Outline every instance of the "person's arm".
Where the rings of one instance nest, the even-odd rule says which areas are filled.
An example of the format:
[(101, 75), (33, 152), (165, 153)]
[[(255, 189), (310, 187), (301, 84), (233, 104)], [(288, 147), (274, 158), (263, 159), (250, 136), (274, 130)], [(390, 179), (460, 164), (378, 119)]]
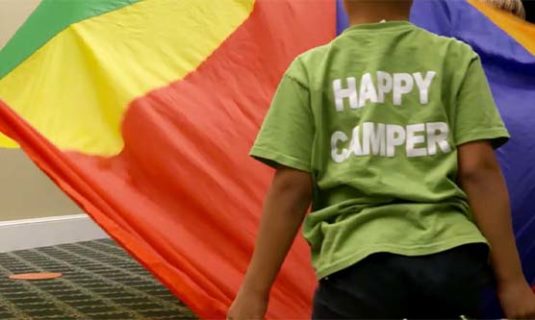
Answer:
[(486, 141), (478, 141), (459, 145), (459, 183), (468, 196), (469, 202), (477, 225), (490, 244), (491, 248), (491, 260), (498, 287), (498, 293), (506, 318), (535, 318), (535, 295), (531, 290), (523, 274), (520, 260), (514, 237), (511, 219), (509, 201), (506, 185), (491, 144)]
[(260, 224), (260, 228), (254, 252), (243, 283), (234, 301), (229, 310), (227, 318), (232, 320), (251, 319), (263, 319), (266, 312), (270, 290), (274, 281), (303, 221), (311, 201), (312, 191), (312, 181), (309, 173), (281, 166), (276, 172), (265, 202), (263, 215)]

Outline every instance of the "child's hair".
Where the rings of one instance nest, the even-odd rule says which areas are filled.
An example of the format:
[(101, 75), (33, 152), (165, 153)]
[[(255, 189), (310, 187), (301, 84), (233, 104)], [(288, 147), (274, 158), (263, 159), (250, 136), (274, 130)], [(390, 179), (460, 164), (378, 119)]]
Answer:
[(485, 2), (499, 9), (510, 12), (520, 18), (525, 19), (526, 15), (525, 10), (523, 4), (521, 0), (479, 0)]

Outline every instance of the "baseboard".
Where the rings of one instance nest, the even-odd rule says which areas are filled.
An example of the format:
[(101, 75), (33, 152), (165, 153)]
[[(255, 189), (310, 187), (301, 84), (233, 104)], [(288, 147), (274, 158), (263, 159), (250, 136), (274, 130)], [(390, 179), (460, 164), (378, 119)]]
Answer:
[(64, 216), (29, 219), (6, 221), (0, 222), (0, 252), (5, 252), (35, 248), (73, 242), (94, 240), (109, 237), (85, 214), (77, 214)]

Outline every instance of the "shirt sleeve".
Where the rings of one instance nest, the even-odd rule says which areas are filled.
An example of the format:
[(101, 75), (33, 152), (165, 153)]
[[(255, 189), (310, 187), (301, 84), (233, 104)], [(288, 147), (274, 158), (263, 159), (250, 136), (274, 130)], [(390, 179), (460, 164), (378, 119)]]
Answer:
[(493, 145), (496, 148), (504, 144), (509, 138), (509, 134), (501, 118), (496, 106), (481, 64), (480, 58), (476, 55), (471, 61), (469, 65), (463, 81), (458, 92), (455, 119), (455, 128), (454, 137), (457, 145), (480, 140), (489, 140)]
[(252, 149), (250, 155), (272, 167), (285, 166), (311, 173), (311, 152), (314, 133), (314, 126), (310, 106), (310, 93), (305, 83), (287, 71), (279, 85)]

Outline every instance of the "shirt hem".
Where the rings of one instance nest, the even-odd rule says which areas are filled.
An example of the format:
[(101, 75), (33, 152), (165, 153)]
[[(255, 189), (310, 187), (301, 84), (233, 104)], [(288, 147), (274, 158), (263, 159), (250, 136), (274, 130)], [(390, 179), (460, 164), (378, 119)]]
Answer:
[(310, 168), (302, 161), (296, 158), (285, 155), (272, 150), (267, 149), (260, 147), (254, 146), (250, 152), (250, 156), (258, 160), (271, 167), (277, 167), (273, 164), (277, 164), (307, 172), (311, 172)]
[(505, 129), (501, 128), (495, 128), (493, 129), (489, 129), (474, 131), (472, 131), (463, 135), (462, 138), (458, 139), (456, 143), (457, 146), (470, 142), (485, 140), (489, 140), (493, 141), (493, 147), (497, 148), (504, 144), (508, 141), (510, 137), (509, 133)]
[(372, 254), (383, 252), (408, 256), (417, 256), (434, 254), (454, 248), (462, 245), (479, 243), (488, 245), (484, 238), (471, 236), (458, 238), (452, 241), (438, 243), (424, 246), (406, 247), (391, 245), (377, 245), (371, 246), (339, 261), (332, 263), (327, 267), (319, 269), (316, 272), (317, 278), (320, 279), (342, 270), (355, 264)]

